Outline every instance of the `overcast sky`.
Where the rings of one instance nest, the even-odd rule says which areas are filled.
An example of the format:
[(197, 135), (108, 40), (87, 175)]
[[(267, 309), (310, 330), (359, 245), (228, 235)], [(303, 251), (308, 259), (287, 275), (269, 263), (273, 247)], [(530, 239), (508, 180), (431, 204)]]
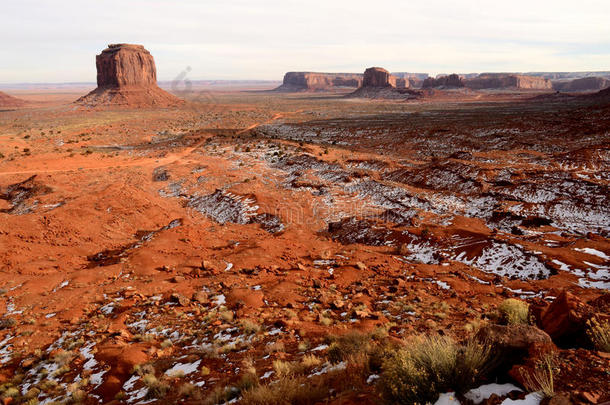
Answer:
[(565, 71), (610, 70), (610, 0), (480, 0), (327, 0), (323, 1), (257, 0), (169, 0), (3, 0), (0, 12), (0, 83), (31, 82), (95, 82), (95, 56), (110, 43), (122, 42), (142, 44), (155, 56), (159, 80), (171, 80), (190, 65), (189, 79), (281, 79), (285, 71), (361, 72), (368, 66), (381, 66), (391, 71), (403, 71), (436, 73), (498, 71)]

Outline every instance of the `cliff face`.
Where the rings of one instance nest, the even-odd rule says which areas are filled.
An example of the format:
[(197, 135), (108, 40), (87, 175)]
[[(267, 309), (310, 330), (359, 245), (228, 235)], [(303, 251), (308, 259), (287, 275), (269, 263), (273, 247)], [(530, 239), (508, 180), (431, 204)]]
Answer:
[(464, 82), (461, 77), (456, 74), (451, 74), (451, 75), (434, 78), (430, 77), (424, 80), (422, 87), (425, 88), (434, 88), (438, 87), (451, 88), (460, 88), (465, 86)]
[(157, 85), (155, 62), (151, 54), (142, 45), (120, 44), (111, 44), (96, 57), (97, 79), (97, 83), (98, 87), (142, 86), (145, 87)]
[(111, 44), (96, 57), (97, 79), (98, 88), (77, 100), (76, 103), (88, 106), (113, 105), (129, 107), (166, 107), (181, 104), (183, 101), (158, 87), (156, 77), (156, 69), (154, 60), (151, 54), (141, 45), (123, 44)]
[(312, 91), (327, 90), (336, 87), (359, 87), (362, 81), (362, 75), (349, 73), (329, 73), (307, 72), (289, 72), (284, 75), (283, 84), (275, 90), (284, 91)]
[(550, 80), (538, 77), (514, 74), (482, 74), (477, 77), (465, 80), (465, 86), (472, 89), (545, 89), (552, 89), (552, 84)]
[(573, 91), (592, 91), (604, 89), (610, 87), (610, 80), (602, 77), (585, 77), (587, 78), (573, 79), (575, 80), (553, 82), (553, 87), (555, 90), (568, 92)]
[(396, 88), (400, 88), (402, 89), (411, 87), (410, 82), (408, 78), (396, 78)]
[(365, 70), (363, 80), (362, 87), (382, 88), (385, 87), (396, 87), (396, 77), (391, 75), (388, 71), (382, 68), (376, 67), (372, 67)]

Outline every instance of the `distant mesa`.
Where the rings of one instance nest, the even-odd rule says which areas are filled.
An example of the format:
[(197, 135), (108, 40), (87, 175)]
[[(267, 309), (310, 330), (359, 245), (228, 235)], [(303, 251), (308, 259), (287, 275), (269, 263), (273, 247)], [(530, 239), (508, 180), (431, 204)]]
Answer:
[(516, 74), (494, 73), (483, 73), (476, 77), (465, 80), (465, 87), (476, 90), (491, 89), (510, 89), (533, 90), (552, 90), (552, 82), (546, 78), (540, 77)]
[(567, 92), (596, 91), (601, 90), (610, 87), (610, 80), (604, 77), (586, 77), (572, 80), (554, 81), (553, 84), (553, 88), (558, 91)]
[(18, 98), (9, 95), (3, 92), (0, 92), (0, 107), (21, 107), (27, 105), (27, 102)]
[(168, 107), (181, 104), (183, 101), (158, 87), (156, 75), (156, 69), (153, 57), (142, 45), (122, 44), (111, 44), (96, 57), (97, 79), (97, 88), (88, 94), (78, 99), (75, 103), (87, 106), (114, 106), (137, 107)]
[(276, 91), (294, 92), (303, 91), (319, 91), (330, 90), (334, 88), (358, 88), (362, 82), (362, 74), (348, 73), (332, 73), (310, 72), (288, 72), (284, 75), (283, 84), (276, 89)]
[(445, 75), (435, 78), (429, 77), (423, 81), (422, 88), (426, 89), (435, 88), (461, 88), (465, 87), (464, 80), (459, 75), (455, 74)]
[(408, 79), (404, 77), (399, 78), (393, 75), (384, 68), (376, 67), (366, 68), (363, 77), (362, 86), (352, 93), (347, 97), (362, 98), (389, 99), (407, 99), (418, 98), (422, 93), (415, 91), (409, 89), (410, 83)]

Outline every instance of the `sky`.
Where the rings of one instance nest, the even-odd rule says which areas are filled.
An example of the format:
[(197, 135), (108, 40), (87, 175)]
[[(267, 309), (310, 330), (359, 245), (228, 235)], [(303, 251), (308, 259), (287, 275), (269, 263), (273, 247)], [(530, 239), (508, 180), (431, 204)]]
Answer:
[(362, 72), (366, 67), (380, 66), (394, 72), (458, 73), (481, 72), (576, 71), (610, 70), (610, 0), (565, 1), (561, 0), (373, 0), (296, 1), (290, 0), (173, 0), (2, 0), (0, 15), (0, 83), (55, 82), (96, 82), (95, 56), (111, 43), (134, 43), (144, 45), (155, 57), (158, 80), (172, 80), (189, 67), (188, 79), (236, 80), (241, 79), (281, 80), (285, 71)]

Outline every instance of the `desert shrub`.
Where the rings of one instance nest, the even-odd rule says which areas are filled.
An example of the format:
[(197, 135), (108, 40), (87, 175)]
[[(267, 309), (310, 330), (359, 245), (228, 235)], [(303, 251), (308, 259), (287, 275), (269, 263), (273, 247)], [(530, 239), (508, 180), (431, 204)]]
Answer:
[(488, 369), (491, 359), (491, 349), (488, 345), (478, 343), (472, 340), (460, 345), (447, 336), (419, 336), (405, 346), (393, 351), (384, 361), (382, 367), (383, 372), (380, 381), (380, 387), (383, 395), (389, 402), (403, 404), (412, 404), (434, 402), (438, 397), (439, 393), (451, 391), (464, 392), (471, 388)]
[(529, 306), (526, 302), (516, 299), (511, 298), (503, 301), (498, 308), (500, 313), (501, 320), (506, 323), (510, 325), (527, 324), (528, 322)]
[(371, 350), (372, 338), (368, 335), (356, 332), (351, 332), (344, 335), (336, 337), (330, 337), (330, 344), (328, 350), (328, 360), (332, 363), (339, 363), (358, 353), (366, 353)]
[(253, 321), (246, 319), (241, 321), (241, 326), (245, 334), (255, 334), (259, 332), (260, 332), (261, 328), (259, 324)]
[(593, 318), (586, 322), (588, 326), (587, 333), (594, 347), (598, 350), (610, 353), (610, 321), (600, 321), (594, 318)]
[(149, 399), (157, 398), (161, 398), (165, 396), (170, 387), (167, 383), (160, 381), (156, 378), (154, 374), (147, 374), (142, 377), (143, 384), (144, 383), (148, 389), (146, 397)]
[(316, 367), (322, 364), (322, 360), (314, 355), (307, 355), (302, 358), (300, 362), (297, 361), (293, 362), (278, 360), (273, 361), (273, 367), (275, 372), (280, 378), (285, 377), (292, 377), (306, 374)]
[(558, 361), (555, 353), (550, 352), (542, 355), (541, 359), (536, 363), (535, 367), (531, 372), (521, 370), (522, 376), (524, 380), (524, 385), (529, 391), (541, 393), (545, 398), (551, 398), (555, 395), (554, 386), (554, 376), (558, 367)]
[(305, 377), (297, 377), (295, 378), (282, 378), (272, 384), (264, 385), (260, 385), (244, 392), (240, 403), (247, 405), (281, 405), (285, 404), (300, 405), (312, 405), (324, 399), (328, 395), (329, 389), (324, 380), (320, 379), (313, 381)]

